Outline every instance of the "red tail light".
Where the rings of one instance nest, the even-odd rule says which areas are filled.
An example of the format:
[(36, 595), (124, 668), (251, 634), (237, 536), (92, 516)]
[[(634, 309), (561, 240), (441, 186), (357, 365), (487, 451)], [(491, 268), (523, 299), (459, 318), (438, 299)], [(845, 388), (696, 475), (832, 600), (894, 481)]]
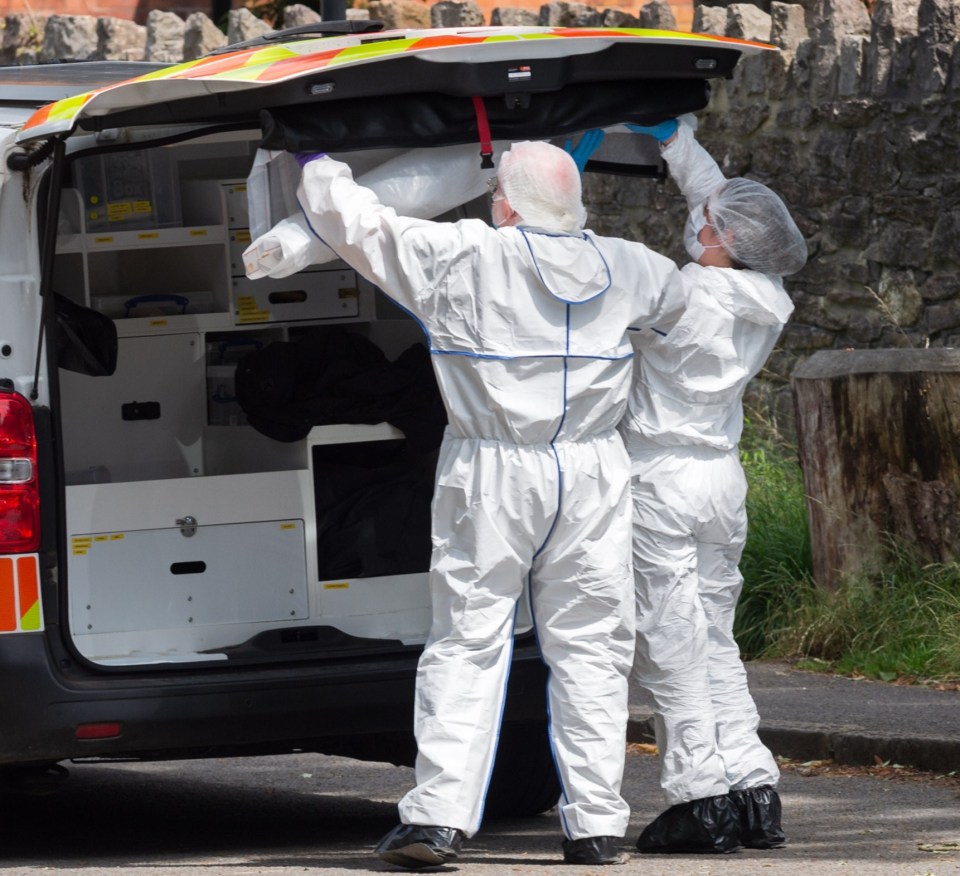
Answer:
[(75, 731), (75, 736), (77, 740), (91, 740), (111, 738), (116, 738), (122, 735), (122, 725), (118, 722), (103, 722), (99, 723), (80, 724)]
[(0, 553), (30, 553), (38, 550), (40, 537), (39, 500), (37, 471), (36, 435), (31, 407), (27, 399), (16, 393), (0, 392)]

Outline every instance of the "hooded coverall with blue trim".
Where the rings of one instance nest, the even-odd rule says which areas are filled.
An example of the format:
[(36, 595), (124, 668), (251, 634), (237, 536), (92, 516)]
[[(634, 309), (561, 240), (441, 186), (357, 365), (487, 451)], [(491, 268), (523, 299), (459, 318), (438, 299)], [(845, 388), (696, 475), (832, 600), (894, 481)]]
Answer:
[[(692, 262), (682, 268), (690, 297), (685, 315), (666, 336), (645, 330), (633, 336), (638, 355), (627, 415), (621, 425), (632, 463), (638, 637), (635, 676), (652, 694), (656, 705), (655, 731), (661, 758), (661, 783), (667, 806), (778, 783), (779, 773), (775, 760), (758, 735), (759, 718), (733, 633), (735, 610), (743, 582), (738, 566), (747, 535), (746, 483), (738, 448), (743, 422), (742, 398), (750, 380), (762, 369), (794, 308), (780, 277), (745, 269), (707, 267)], [(683, 123), (674, 140), (661, 151), (692, 212), (701, 214), (706, 199), (725, 184), (724, 173)]]
[(433, 542), (430, 581), (434, 620), (418, 667), (415, 725), (418, 748), (415, 788), (399, 803), (403, 823), (456, 827), (471, 837), (479, 828), (494, 756), (510, 662), (516, 608), (528, 578), (534, 619), (549, 675), (548, 694), (553, 748), (563, 791), (559, 809), (566, 837), (624, 836), (630, 811), (620, 794), (627, 718), (627, 683), (635, 639), (630, 542), (629, 462), (616, 426), (625, 409), (633, 357), (627, 326), (670, 325), (678, 318), (685, 298), (676, 264), (638, 244), (589, 234), (553, 235), (516, 227), (496, 229), (475, 218), (447, 224), (401, 217), (353, 180), (349, 167), (328, 157), (307, 162), (298, 195), (310, 228), (345, 261), (417, 318), (426, 332), (449, 422), (440, 453), (432, 512)]

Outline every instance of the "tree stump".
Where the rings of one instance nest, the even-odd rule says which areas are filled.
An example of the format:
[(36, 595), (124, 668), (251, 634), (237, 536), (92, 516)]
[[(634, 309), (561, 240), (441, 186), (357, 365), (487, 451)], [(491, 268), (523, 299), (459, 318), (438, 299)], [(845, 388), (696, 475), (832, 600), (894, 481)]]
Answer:
[(819, 586), (834, 589), (844, 577), (875, 575), (884, 565), (888, 535), (927, 562), (950, 562), (960, 557), (960, 349), (884, 350), (819, 351), (799, 366), (792, 375), (798, 438), (811, 531), (814, 577)]

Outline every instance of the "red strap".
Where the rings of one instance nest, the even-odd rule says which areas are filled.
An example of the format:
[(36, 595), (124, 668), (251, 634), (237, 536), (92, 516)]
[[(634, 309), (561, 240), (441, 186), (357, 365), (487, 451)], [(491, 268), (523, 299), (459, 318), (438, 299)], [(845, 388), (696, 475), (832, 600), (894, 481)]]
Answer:
[(481, 168), (493, 168), (494, 164), (492, 160), (493, 150), (490, 129), (484, 102), (482, 97), (475, 95), (472, 99), (475, 112), (480, 143), (481, 164)]

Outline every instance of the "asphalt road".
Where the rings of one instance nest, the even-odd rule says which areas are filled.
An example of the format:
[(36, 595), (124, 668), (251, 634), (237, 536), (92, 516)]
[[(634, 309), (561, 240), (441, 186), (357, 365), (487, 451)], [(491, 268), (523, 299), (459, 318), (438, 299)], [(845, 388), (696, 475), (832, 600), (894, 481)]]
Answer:
[[(70, 780), (55, 794), (39, 798), (0, 794), (0, 873), (21, 876), (59, 871), (100, 876), (251, 876), (313, 873), (402, 872), (371, 856), (372, 845), (396, 822), (395, 804), (411, 782), (412, 770), (317, 755), (167, 763), (74, 766)], [(859, 876), (949, 876), (960, 872), (960, 783), (944, 779), (803, 774), (796, 767), (784, 773), (781, 788), (789, 847), (775, 851), (747, 851), (725, 856), (633, 856), (625, 866), (607, 868), (563, 867), (559, 852), (560, 833), (555, 813), (514, 821), (490, 822), (467, 844), (461, 861), (435, 871), (470, 876), (567, 873), (577, 876), (600, 873), (622, 876), (807, 876), (849, 874)], [(634, 811), (628, 843), (660, 809), (655, 757), (633, 750), (628, 756), (625, 789)]]

